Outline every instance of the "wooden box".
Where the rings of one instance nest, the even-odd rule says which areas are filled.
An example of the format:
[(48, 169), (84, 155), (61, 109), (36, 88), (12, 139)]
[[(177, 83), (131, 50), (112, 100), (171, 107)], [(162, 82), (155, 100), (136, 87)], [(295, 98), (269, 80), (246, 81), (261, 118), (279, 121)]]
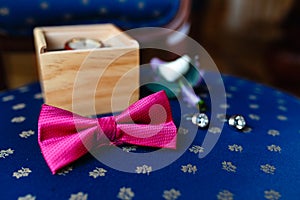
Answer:
[[(65, 109), (81, 115), (91, 115), (119, 111), (124, 109), (139, 98), (139, 46), (137, 42), (112, 24), (103, 24), (101, 25), (59, 26), (53, 27), (38, 27), (34, 29), (34, 36), (40, 80), (45, 99), (45, 103), (51, 105)], [(70, 39), (79, 37), (82, 38), (96, 39), (104, 43), (105, 47), (95, 49), (65, 50), (64, 45)]]

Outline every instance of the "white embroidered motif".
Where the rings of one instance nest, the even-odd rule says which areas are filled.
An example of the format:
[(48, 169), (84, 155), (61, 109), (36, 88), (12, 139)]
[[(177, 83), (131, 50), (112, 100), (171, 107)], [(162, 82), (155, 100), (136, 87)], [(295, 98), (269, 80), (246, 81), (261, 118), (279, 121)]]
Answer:
[(13, 95), (9, 95), (9, 96), (2, 97), (2, 101), (5, 102), (13, 100), (15, 97)]
[(86, 5), (89, 3), (89, 0), (82, 0), (82, 2), (85, 6)]
[(279, 115), (278, 114), (277, 119), (281, 121), (285, 121), (289, 119), (285, 116), (283, 115)]
[(11, 119), (11, 122), (14, 123), (23, 123), (21, 122), (25, 121), (26, 118), (22, 116), (18, 116), (20, 117), (15, 117)]
[(281, 149), (282, 151), (281, 147), (273, 144), (268, 146), (267, 145), (267, 149), (272, 152), (277, 152), (281, 153)]
[(260, 116), (259, 116), (255, 114), (249, 114), (249, 118), (251, 118), (253, 120), (258, 120), (256, 121), (260, 120)]
[(22, 138), (27, 138), (35, 134), (35, 132), (31, 130), (27, 130), (29, 131), (21, 131), (23, 132), (18, 135)]
[(70, 198), (68, 199), (71, 200), (87, 200), (88, 198), (88, 194), (84, 194), (83, 192), (80, 192), (76, 194), (71, 194)]
[(279, 104), (284, 104), (285, 102), (285, 100), (283, 99), (278, 99), (277, 102)]
[(228, 145), (228, 148), (230, 151), (241, 152), (243, 151), (243, 147), (240, 145), (235, 144), (231, 145)]
[(13, 106), (12, 107), (13, 110), (20, 110), (25, 108), (26, 106), (26, 104), (22, 103), (18, 104), (17, 104)]
[(107, 13), (107, 8), (106, 7), (102, 7), (100, 8), (99, 9), (99, 13), (103, 15)]
[(275, 136), (273, 137), (278, 136), (280, 135), (280, 132), (277, 130), (272, 129), (268, 131), (268, 135)]
[(257, 96), (255, 95), (249, 95), (249, 99), (252, 100), (256, 100), (257, 98)]
[(32, 171), (28, 168), (24, 168), (22, 167), (21, 169), (16, 172), (13, 173), (13, 177), (17, 178), (18, 179), (22, 177), (26, 177), (29, 176), (29, 175)]
[(228, 93), (227, 94), (226, 92), (225, 97), (230, 98), (232, 98), (232, 94)]
[(176, 200), (180, 195), (181, 197), (181, 194), (179, 190), (172, 189), (170, 190), (164, 190), (163, 197), (165, 200)]
[(222, 164), (222, 169), (229, 172), (236, 172), (237, 167), (236, 166), (232, 164), (232, 162), (223, 161)]
[(204, 151), (204, 148), (198, 145), (193, 145), (190, 149), (189, 147), (189, 151), (196, 154), (201, 153), (205, 152)]
[(89, 172), (89, 176), (92, 176), (94, 179), (100, 176), (100, 177), (105, 176), (105, 175), (107, 171), (108, 170), (103, 169), (105, 168), (100, 168), (96, 167), (96, 169), (92, 170), (94, 171)]
[(252, 109), (258, 109), (259, 107), (259, 105), (257, 104), (251, 104), (248, 106)]
[(230, 106), (229, 104), (220, 104), (219, 107), (223, 109), (227, 109), (231, 107)]
[(139, 1), (141, 2), (138, 2), (138, 7), (140, 10), (144, 9), (145, 3), (143, 1)]
[(233, 86), (229, 86), (231, 87), (227, 88), (231, 91), (237, 91), (237, 87)]
[(178, 134), (182, 134), (185, 135), (189, 132), (188, 129), (181, 127), (179, 127), (178, 132)]
[(223, 190), (221, 191), (217, 194), (217, 199), (220, 200), (233, 200), (234, 194), (227, 190)]
[(34, 95), (34, 99), (42, 99), (43, 98), (43, 94), (42, 93), (38, 93)]
[(278, 109), (282, 111), (287, 111), (287, 108), (283, 106), (278, 106)]
[(6, 150), (0, 150), (0, 158), (4, 158), (9, 156), (10, 155), (14, 153), (14, 152), (15, 151), (10, 148)]
[(212, 127), (208, 129), (208, 132), (210, 132), (214, 134), (221, 133), (221, 129), (218, 127)]
[(8, 8), (7, 7), (4, 7), (0, 8), (0, 16), (5, 16), (9, 15), (10, 12)]
[(129, 152), (136, 151), (137, 147), (138, 146), (129, 146), (125, 147), (122, 147), (122, 150), (125, 152)]
[(24, 86), (17, 89), (22, 93), (28, 92), (29, 90), (30, 89), (26, 86)]
[(152, 167), (147, 165), (143, 165), (141, 166), (137, 166), (135, 171), (137, 172), (135, 173), (141, 174), (145, 174), (149, 175), (150, 173), (151, 171), (152, 173)]
[(35, 200), (36, 198), (37, 197), (30, 195), (32, 194), (27, 194), (26, 196), (22, 197), (18, 197), (18, 200)]
[(122, 187), (121, 189), (120, 187), (120, 190), (117, 196), (117, 198), (121, 199), (122, 200), (129, 200), (133, 199), (134, 195), (134, 193), (131, 189), (131, 188)]
[(72, 166), (68, 166), (68, 167), (62, 169), (56, 174), (60, 175), (65, 176), (73, 170), (73, 167)]
[(43, 2), (41, 3), (40, 4), (40, 8), (44, 10), (48, 9), (49, 6), (47, 2)]
[(275, 166), (273, 166), (269, 164), (264, 164), (266, 165), (261, 165), (260, 168), (262, 171), (268, 174), (272, 174), (273, 175), (274, 174), (276, 169)]
[(216, 116), (220, 121), (225, 122), (227, 121), (226, 116), (226, 114), (222, 113), (217, 114)]
[(185, 173), (191, 173), (195, 174), (197, 170), (197, 169), (196, 165), (188, 164), (186, 165), (182, 165), (181, 171), (183, 171)]
[(268, 190), (264, 191), (264, 195), (265, 199), (272, 200), (279, 200), (281, 198), (281, 194), (280, 193), (276, 191), (271, 189), (272, 190)]

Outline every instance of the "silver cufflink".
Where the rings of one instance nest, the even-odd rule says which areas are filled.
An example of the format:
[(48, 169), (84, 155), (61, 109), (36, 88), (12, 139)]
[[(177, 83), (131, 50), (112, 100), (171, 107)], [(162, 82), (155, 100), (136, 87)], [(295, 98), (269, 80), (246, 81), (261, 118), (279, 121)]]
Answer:
[(219, 119), (225, 122), (229, 122), (227, 123), (232, 127), (236, 128), (236, 129), (241, 131), (242, 129), (243, 131), (244, 127), (245, 129), (247, 124), (245, 118), (241, 115), (240, 114), (236, 114), (231, 116), (230, 117), (222, 114), (218, 116)]
[(239, 130), (243, 130), (246, 126), (246, 121), (244, 117), (241, 115), (237, 114), (232, 116), (228, 119), (228, 124), (233, 127)]
[(204, 113), (197, 113), (186, 117), (186, 120), (191, 120), (193, 124), (194, 124), (200, 127), (200, 128), (204, 128), (208, 126), (209, 122), (208, 116)]

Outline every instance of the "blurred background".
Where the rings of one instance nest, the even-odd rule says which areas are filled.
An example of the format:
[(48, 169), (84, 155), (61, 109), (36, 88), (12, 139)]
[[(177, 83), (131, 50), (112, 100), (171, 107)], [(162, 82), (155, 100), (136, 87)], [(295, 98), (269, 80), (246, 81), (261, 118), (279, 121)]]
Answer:
[[(193, 0), (188, 14), (188, 20), (191, 26), (188, 35), (200, 43), (212, 57), (221, 72), (225, 74), (230, 74), (278, 88), (294, 95), (300, 97), (300, 42), (299, 38), (300, 32), (300, 1), (291, 0)], [(34, 81), (38, 81), (36, 59), (34, 51), (22, 51), (22, 49), (17, 51), (8, 51), (3, 48), (1, 54), (1, 60), (3, 67), (0, 72), (2, 81), (5, 79), (4, 86), (2, 82), (2, 91), (3, 90), (15, 88)], [(5, 45), (9, 46), (7, 38), (0, 40), (0, 47)], [(7, 10), (0, 5), (0, 16), (7, 14)], [(33, 49), (33, 44), (29, 48)]]

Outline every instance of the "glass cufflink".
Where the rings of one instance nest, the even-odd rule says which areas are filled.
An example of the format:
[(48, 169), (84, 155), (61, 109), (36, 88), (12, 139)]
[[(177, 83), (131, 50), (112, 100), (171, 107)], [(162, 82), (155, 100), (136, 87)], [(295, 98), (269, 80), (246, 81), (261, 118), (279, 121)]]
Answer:
[(193, 124), (194, 124), (200, 127), (200, 128), (204, 128), (208, 126), (209, 122), (208, 116), (204, 113), (197, 113), (186, 117), (186, 120), (191, 120)]
[(238, 114), (236, 115), (231, 116), (228, 120), (228, 124), (233, 127), (239, 130), (243, 130), (246, 126), (246, 122), (245, 118), (241, 115)]

